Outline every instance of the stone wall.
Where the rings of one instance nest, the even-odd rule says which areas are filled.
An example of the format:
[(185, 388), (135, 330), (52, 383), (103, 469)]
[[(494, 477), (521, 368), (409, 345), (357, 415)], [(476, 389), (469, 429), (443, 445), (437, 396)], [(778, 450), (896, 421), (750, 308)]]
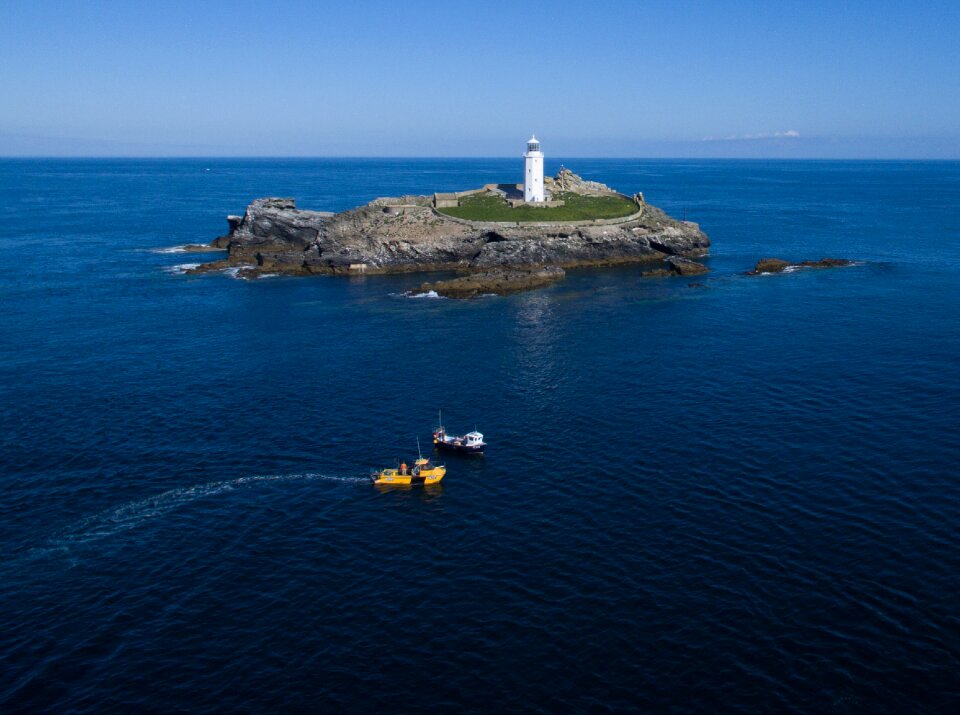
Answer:
[(515, 199), (513, 200), (508, 200), (509, 206), (516, 208), (517, 206), (528, 205), (534, 207), (540, 207), (544, 208), (565, 206), (565, 201), (561, 200), (548, 200), (541, 202), (530, 202), (520, 199)]
[[(617, 225), (637, 220), (644, 215), (646, 204), (642, 191), (630, 196), (611, 190), (608, 186), (595, 182), (586, 182), (568, 170), (561, 170), (557, 177), (576, 182), (576, 187), (589, 189), (588, 195), (614, 194), (631, 201), (637, 206), (638, 210), (630, 215), (617, 218), (574, 221), (529, 221), (507, 222), (475, 222), (441, 213), (436, 209), (459, 207), (461, 197), (469, 196), (488, 191), (499, 191), (497, 184), (487, 184), (480, 188), (454, 193), (435, 193), (432, 202), (433, 213), (446, 220), (476, 228), (513, 228), (527, 226), (545, 228), (561, 226), (579, 227)], [(533, 203), (518, 199), (507, 199), (511, 207), (524, 205), (547, 208), (564, 206), (565, 202), (561, 200), (553, 200)], [(518, 189), (522, 189), (522, 184), (517, 184)]]
[(433, 213), (445, 220), (469, 226), (476, 229), (515, 228), (532, 227), (537, 228), (570, 227), (605, 226), (622, 224), (637, 220), (643, 216), (645, 208), (641, 208), (637, 211), (627, 216), (607, 219), (599, 219), (576, 221), (530, 221), (508, 222), (475, 222), (444, 214), (434, 209)]
[(435, 193), (433, 199), (433, 204), (434, 208), (450, 208), (459, 206), (459, 196), (455, 193)]
[(401, 204), (387, 204), (383, 206), (383, 211), (385, 214), (396, 215), (404, 215), (411, 212), (414, 213), (418, 212), (423, 213), (431, 207), (418, 204)]
[(486, 186), (479, 188), (455, 193), (458, 199), (467, 196), (473, 195), (487, 191), (488, 190)]
[(460, 206), (460, 199), (464, 197), (484, 192), (488, 190), (487, 186), (460, 192), (440, 193), (434, 193), (432, 203), (434, 208), (450, 208)]

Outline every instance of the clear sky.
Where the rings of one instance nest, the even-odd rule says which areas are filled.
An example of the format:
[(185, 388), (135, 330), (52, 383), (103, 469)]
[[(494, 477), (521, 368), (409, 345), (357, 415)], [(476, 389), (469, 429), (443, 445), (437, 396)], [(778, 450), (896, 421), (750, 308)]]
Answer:
[(0, 0), (0, 155), (137, 156), (514, 156), (534, 130), (552, 156), (960, 158), (960, 2), (872, 2), (740, 2), (501, 2), (497, 0), (287, 2), (191, 0), (99, 1)]

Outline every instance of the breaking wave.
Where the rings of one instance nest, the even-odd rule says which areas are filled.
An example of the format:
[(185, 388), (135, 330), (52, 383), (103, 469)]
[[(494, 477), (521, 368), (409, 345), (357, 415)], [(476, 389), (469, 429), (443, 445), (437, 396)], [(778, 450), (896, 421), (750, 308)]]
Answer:
[(186, 263), (184, 264), (179, 264), (170, 266), (166, 266), (162, 269), (166, 272), (178, 275), (182, 275), (191, 269), (198, 267), (201, 263)]
[(439, 299), (443, 298), (436, 291), (432, 290), (423, 293), (416, 293), (408, 292), (402, 295), (409, 298), (420, 299), (428, 298)]

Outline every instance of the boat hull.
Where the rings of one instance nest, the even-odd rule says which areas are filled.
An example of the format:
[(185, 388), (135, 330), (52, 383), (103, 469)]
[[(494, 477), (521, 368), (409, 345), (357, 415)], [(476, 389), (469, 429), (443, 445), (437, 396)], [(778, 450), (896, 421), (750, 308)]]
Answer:
[(440, 426), (434, 430), (433, 435), (434, 445), (439, 449), (466, 454), (482, 454), (487, 444), (483, 440), (483, 435), (476, 431), (471, 432), (464, 435), (452, 435), (447, 433), (444, 427)]
[(374, 485), (402, 486), (407, 486), (419, 484), (426, 485), (437, 484), (442, 480), (446, 472), (445, 467), (440, 466), (428, 470), (424, 470), (419, 474), (415, 475), (409, 472), (404, 473), (400, 470), (394, 469), (387, 469), (377, 472), (372, 475)]
[(435, 440), (435, 444), (438, 449), (454, 452), (470, 454), (479, 454), (483, 453), (486, 445), (476, 445), (470, 446), (462, 444), (456, 444), (439, 440)]

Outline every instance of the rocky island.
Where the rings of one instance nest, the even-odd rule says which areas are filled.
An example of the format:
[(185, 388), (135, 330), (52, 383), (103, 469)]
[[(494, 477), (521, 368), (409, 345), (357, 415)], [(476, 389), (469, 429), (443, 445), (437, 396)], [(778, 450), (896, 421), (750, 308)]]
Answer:
[(214, 240), (210, 247), (227, 250), (227, 258), (202, 264), (188, 272), (197, 273), (233, 268), (243, 277), (253, 278), (265, 274), (310, 275), (338, 275), (436, 271), (457, 271), (465, 278), (421, 287), (456, 297), (512, 292), (542, 286), (563, 277), (565, 268), (640, 263), (656, 264), (650, 275), (694, 275), (708, 270), (693, 259), (707, 255), (711, 242), (695, 223), (676, 220), (645, 201), (642, 194), (627, 196), (597, 182), (587, 181), (565, 168), (554, 177), (543, 179), (543, 200), (536, 202), (525, 199), (522, 185), (489, 184), (467, 192), (377, 199), (363, 206), (339, 213), (300, 210), (290, 198), (263, 198), (252, 201), (243, 216), (228, 216), (229, 233)]

